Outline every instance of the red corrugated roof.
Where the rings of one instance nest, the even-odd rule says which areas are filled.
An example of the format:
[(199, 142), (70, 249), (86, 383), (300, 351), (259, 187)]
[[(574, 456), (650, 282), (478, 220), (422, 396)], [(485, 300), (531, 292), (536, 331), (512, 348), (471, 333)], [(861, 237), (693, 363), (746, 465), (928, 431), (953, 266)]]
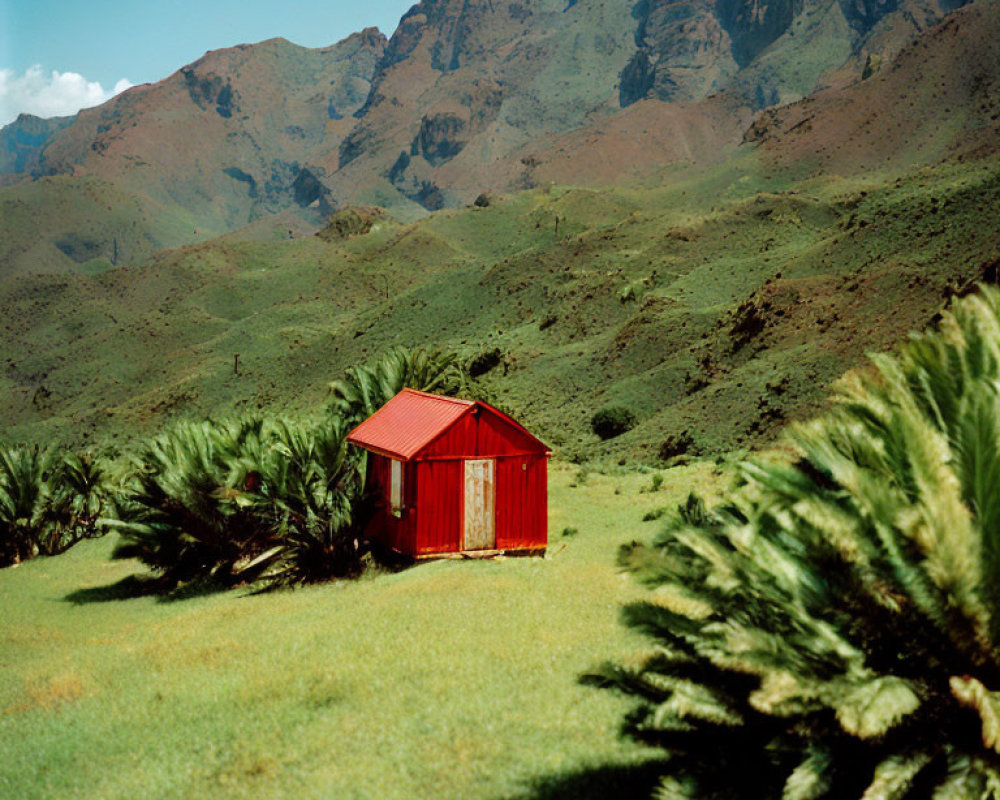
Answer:
[(355, 428), (347, 437), (347, 441), (378, 453), (402, 460), (410, 459), (475, 405), (475, 401), (463, 400), (425, 393), (408, 388), (403, 390), (370, 417)]

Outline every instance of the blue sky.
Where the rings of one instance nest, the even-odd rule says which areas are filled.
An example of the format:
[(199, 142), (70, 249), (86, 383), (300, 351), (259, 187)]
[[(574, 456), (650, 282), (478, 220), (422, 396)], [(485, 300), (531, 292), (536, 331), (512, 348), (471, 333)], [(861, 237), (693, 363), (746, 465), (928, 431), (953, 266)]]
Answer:
[(327, 46), (364, 27), (376, 26), (390, 36), (400, 17), (416, 0), (366, 0), (362, 3), (339, 0), (301, 0), (290, 2), (255, 0), (59, 0), (0, 0), (0, 125), (8, 123), (21, 111), (48, 116), (75, 112), (80, 107), (96, 104), (127, 85), (160, 80), (209, 50), (281, 36), (306, 47)]

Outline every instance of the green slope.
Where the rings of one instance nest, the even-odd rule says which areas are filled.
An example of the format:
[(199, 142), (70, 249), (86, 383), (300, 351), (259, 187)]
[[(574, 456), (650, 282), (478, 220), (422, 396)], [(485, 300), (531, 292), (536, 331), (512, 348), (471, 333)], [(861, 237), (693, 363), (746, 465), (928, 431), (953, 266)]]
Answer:
[[(0, 348), (3, 437), (76, 442), (153, 430), (178, 413), (199, 416), (262, 406), (303, 407), (322, 403), (327, 382), (345, 368), (400, 342), (456, 349), (468, 358), (499, 348), (504, 361), (479, 380), (491, 396), (520, 416), (565, 457), (654, 461), (667, 440), (691, 439), (693, 451), (712, 453), (768, 440), (781, 425), (816, 408), (828, 384), (870, 350), (885, 348), (928, 322), (949, 293), (986, 273), (1000, 251), (1000, 224), (989, 210), (1000, 204), (999, 161), (990, 159), (845, 180), (829, 178), (781, 184), (750, 151), (728, 169), (650, 190), (588, 190), (554, 187), (501, 198), (489, 207), (441, 212), (407, 226), (382, 218), (367, 235), (329, 241), (311, 235), (279, 240), (253, 232), (159, 254), (145, 263), (94, 274), (16, 275), (0, 281), (0, 309), (6, 330)], [(604, 444), (589, 431), (589, 416), (607, 403), (625, 403), (639, 415), (637, 428)]]
[[(12, 798), (276, 798), (489, 798), (529, 796), (539, 784), (585, 771), (589, 797), (603, 797), (611, 780), (629, 780), (629, 767), (649, 758), (650, 751), (615, 736), (627, 701), (577, 685), (576, 676), (602, 658), (617, 656), (640, 641), (618, 624), (618, 607), (641, 591), (612, 565), (615, 546), (632, 538), (646, 509), (682, 501), (688, 488), (712, 489), (717, 480), (705, 465), (674, 470), (660, 493), (639, 493), (649, 475), (590, 476), (582, 487), (563, 469), (554, 473), (550, 503), (551, 557), (428, 563), (398, 574), (255, 596), (237, 591), (165, 602), (152, 597), (129, 597), (127, 578), (141, 568), (134, 562), (107, 562), (113, 537), (84, 543), (58, 558), (39, 558), (0, 575), (0, 795)], [(562, 537), (564, 527), (578, 528), (577, 536)]]

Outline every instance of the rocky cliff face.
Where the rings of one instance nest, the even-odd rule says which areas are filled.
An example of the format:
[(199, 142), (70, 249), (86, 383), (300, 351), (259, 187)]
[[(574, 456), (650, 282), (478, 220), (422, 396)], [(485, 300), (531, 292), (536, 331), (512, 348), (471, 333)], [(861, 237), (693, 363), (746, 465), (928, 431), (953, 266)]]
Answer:
[(687, 3), (669, 2), (665, 0), (641, 0), (632, 11), (638, 22), (635, 38), (637, 50), (621, 78), (619, 99), (622, 108), (646, 97), (668, 102), (698, 100), (724, 87), (738, 68), (730, 52), (730, 41), (716, 14), (713, 3), (703, 0)]
[(867, 33), (886, 15), (897, 10), (900, 0), (840, 0), (840, 7), (845, 17), (853, 29), (862, 35)]
[(904, 38), (934, 24), (949, 12), (963, 4), (965, 0), (694, 0), (685, 3), (672, 0), (641, 0), (631, 9), (637, 23), (636, 51), (621, 75), (619, 98), (622, 108), (647, 97), (669, 102), (698, 100), (718, 91), (736, 92), (742, 100), (757, 108), (797, 100), (828, 81), (828, 74), (852, 59), (854, 53), (885, 50), (878, 44), (872, 49), (870, 40), (882, 34), (879, 28), (902, 28)]
[(800, 102), (769, 110), (758, 117), (746, 133), (747, 141), (757, 142), (759, 157), (776, 165), (805, 163), (843, 175), (879, 170), (885, 163), (916, 163), (924, 154), (938, 152), (957, 160), (996, 150), (1000, 106), (1000, 5), (994, 2), (970, 4), (902, 49), (889, 68), (873, 71), (869, 77), (842, 90), (820, 91)]
[(802, 10), (803, 0), (718, 0), (715, 9), (719, 22), (729, 35), (732, 56), (740, 68), (747, 66), (765, 49), (786, 33)]
[(629, 59), (634, 23), (613, 3), (576, 4), (567, 9), (565, 0), (423, 0), (403, 17), (376, 71), (370, 96), (358, 115), (360, 122), (337, 153), (336, 168), (342, 169), (358, 159), (379, 174), (387, 173), (403, 150), (420, 163), (407, 168), (438, 167), (459, 155), (473, 138), (485, 139), (486, 150), (494, 157), (545, 133), (578, 127), (592, 113), (612, 113), (616, 105), (617, 77)]

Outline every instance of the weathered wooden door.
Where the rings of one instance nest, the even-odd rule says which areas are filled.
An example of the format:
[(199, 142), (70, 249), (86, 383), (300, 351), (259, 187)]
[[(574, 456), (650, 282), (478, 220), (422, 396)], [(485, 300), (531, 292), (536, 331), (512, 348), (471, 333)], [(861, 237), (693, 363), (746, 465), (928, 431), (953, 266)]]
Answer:
[(496, 544), (495, 527), (495, 462), (491, 460), (466, 460), (464, 464), (464, 540), (463, 549), (468, 550), (494, 549)]

